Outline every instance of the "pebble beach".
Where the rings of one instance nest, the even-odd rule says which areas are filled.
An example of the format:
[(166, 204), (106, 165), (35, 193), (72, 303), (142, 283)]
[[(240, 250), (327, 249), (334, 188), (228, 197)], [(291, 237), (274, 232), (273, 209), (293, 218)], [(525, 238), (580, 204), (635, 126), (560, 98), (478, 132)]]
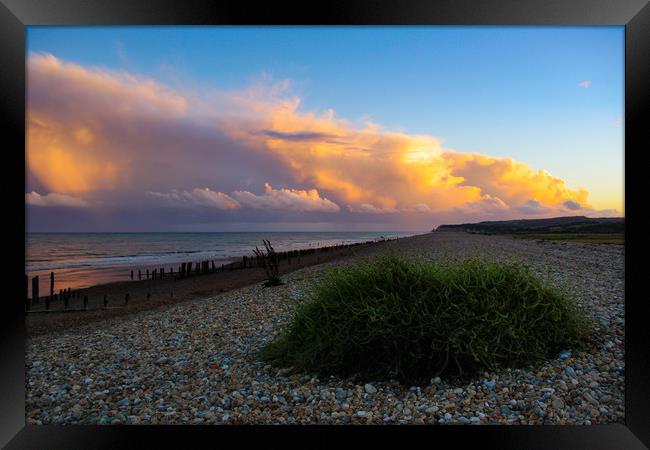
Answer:
[[(624, 331), (624, 246), (618, 245), (529, 240), (455, 232), (438, 232), (410, 237), (359, 250), (356, 255), (283, 274), (284, 285), (266, 289), (259, 283), (201, 298), (30, 337), (26, 344), (26, 419), (28, 424), (480, 424), (583, 424), (624, 423)], [(481, 373), (462, 385), (437, 376), (422, 386), (405, 386), (393, 380), (319, 378), (311, 374), (292, 374), (258, 360), (257, 350), (275, 338), (290, 317), (294, 307), (305, 298), (305, 292), (328, 266), (354, 263), (356, 259), (391, 250), (436, 258), (479, 256), (523, 261), (551, 274), (552, 281), (570, 288), (577, 298), (579, 307), (595, 320), (594, 345), (587, 351), (564, 350), (550, 360), (529, 367)]]

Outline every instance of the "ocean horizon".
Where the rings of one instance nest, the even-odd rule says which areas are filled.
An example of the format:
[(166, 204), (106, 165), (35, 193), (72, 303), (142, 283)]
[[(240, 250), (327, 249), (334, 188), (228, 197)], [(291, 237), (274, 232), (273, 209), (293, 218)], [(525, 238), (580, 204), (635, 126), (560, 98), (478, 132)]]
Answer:
[[(167, 270), (184, 262), (194, 262), (211, 259), (217, 264), (227, 263), (236, 258), (252, 254), (255, 247), (263, 247), (262, 239), (270, 240), (276, 251), (282, 251), (335, 245), (411, 236), (420, 233), (391, 231), (375, 232), (252, 232), (26, 232), (26, 247), (25, 272), (30, 279), (39, 275), (39, 289), (41, 293), (49, 292), (49, 272), (55, 272), (55, 291), (68, 288), (77, 289), (110, 282), (130, 280), (130, 270), (143, 270), (163, 267)], [(31, 293), (31, 280), (28, 287)]]

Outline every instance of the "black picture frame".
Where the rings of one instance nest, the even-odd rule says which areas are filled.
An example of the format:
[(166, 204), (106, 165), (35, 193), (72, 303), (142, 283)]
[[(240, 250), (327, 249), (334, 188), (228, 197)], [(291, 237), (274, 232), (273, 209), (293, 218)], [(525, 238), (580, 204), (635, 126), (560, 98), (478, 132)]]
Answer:
[[(377, 427), (295, 427), (289, 430), (293, 439), (315, 432), (321, 434), (318, 444), (330, 444), (353, 433), (380, 440), (410, 437), (424, 438), (423, 445), (476, 445), (480, 448), (545, 448), (634, 449), (650, 447), (650, 342), (646, 331), (643, 295), (632, 295), (644, 268), (633, 263), (642, 250), (642, 214), (635, 204), (643, 177), (633, 175), (648, 144), (648, 102), (650, 95), (650, 6), (646, 0), (559, 0), (461, 0), (439, 1), (412, 0), (390, 1), (350, 0), (300, 6), (273, 2), (254, 4), (240, 1), (176, 0), (0, 0), (0, 103), (6, 156), (5, 176), (18, 175), (11, 185), (25, 184), (25, 157), (18, 151), (25, 148), (25, 27), (31, 25), (204, 25), (208, 24), (249, 25), (341, 24), (350, 25), (625, 25), (625, 157), (626, 245), (625, 249), (626, 347), (626, 424), (582, 426)], [(25, 426), (24, 313), (22, 302), (12, 300), (24, 297), (24, 243), (12, 238), (25, 232), (25, 209), (24, 192), (13, 186), (5, 196), (6, 209), (17, 213), (5, 216), (8, 238), (12, 243), (5, 273), (12, 293), (3, 298), (0, 358), (2, 362), (1, 383), (0, 444), (9, 448), (127, 448), (151, 445), (153, 441), (184, 446), (200, 435), (213, 445), (222, 445), (224, 436), (245, 439), (267, 432), (273, 440), (287, 439), (276, 434), (288, 429), (283, 427), (122, 426)]]

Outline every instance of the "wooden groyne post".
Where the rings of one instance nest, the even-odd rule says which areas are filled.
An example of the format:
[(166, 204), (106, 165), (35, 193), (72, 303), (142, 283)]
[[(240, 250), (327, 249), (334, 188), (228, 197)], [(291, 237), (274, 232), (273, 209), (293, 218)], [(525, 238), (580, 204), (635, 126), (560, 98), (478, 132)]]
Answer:
[(25, 288), (24, 296), (26, 304), (26, 311), (30, 311), (31, 304), (28, 293), (29, 289), (29, 279), (27, 274), (25, 274), (24, 277), (24, 290)]
[(32, 304), (37, 303), (38, 301), (39, 295), (39, 291), (38, 276), (36, 276), (32, 278)]
[(53, 299), (54, 293), (54, 272), (51, 272), (50, 275), (50, 299)]

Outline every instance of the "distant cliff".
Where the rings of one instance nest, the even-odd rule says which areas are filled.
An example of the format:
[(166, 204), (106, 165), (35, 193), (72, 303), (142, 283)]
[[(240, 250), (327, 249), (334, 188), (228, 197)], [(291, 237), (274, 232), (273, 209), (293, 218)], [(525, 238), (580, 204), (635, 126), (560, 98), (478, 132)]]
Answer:
[(461, 231), (492, 234), (509, 233), (528, 233), (532, 232), (539, 233), (624, 233), (624, 218), (589, 218), (585, 216), (570, 216), (568, 217), (559, 217), (543, 219), (528, 219), (497, 221), (487, 221), (476, 223), (471, 223), (448, 225), (441, 225), (432, 231), (442, 232), (443, 231)]

